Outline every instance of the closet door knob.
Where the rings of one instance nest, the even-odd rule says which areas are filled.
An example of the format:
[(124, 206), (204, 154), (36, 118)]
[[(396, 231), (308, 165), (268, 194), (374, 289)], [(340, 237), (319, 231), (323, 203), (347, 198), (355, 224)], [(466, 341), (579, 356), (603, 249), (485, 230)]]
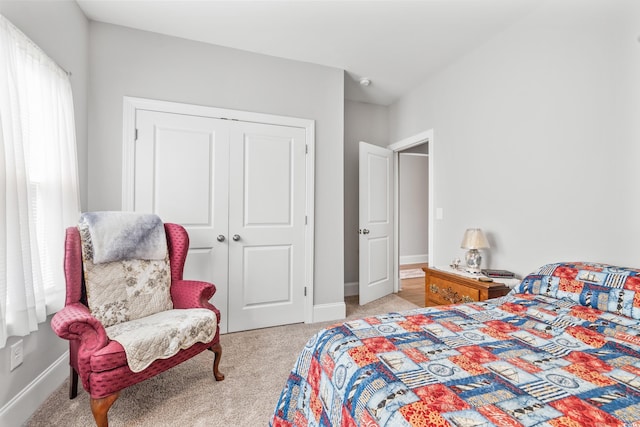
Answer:
[(363, 229), (363, 234), (369, 234), (370, 232), (371, 231), (367, 229)]
[(239, 241), (240, 240), (240, 236), (238, 234), (234, 234), (236, 235), (233, 235), (232, 239), (235, 241)]
[(225, 240), (225, 236), (223, 235), (219, 235), (218, 234), (217, 239), (220, 242), (224, 242)]

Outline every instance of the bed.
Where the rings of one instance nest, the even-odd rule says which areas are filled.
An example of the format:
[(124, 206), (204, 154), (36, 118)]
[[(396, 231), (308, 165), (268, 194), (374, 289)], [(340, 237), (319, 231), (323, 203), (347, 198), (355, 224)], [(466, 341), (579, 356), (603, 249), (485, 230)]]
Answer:
[(302, 350), (284, 386), (270, 422), (271, 426), (544, 426), (640, 426), (640, 316), (640, 270), (585, 262), (548, 264), (523, 279), (507, 296), (482, 302), (423, 308), (348, 321), (325, 329), (314, 335)]

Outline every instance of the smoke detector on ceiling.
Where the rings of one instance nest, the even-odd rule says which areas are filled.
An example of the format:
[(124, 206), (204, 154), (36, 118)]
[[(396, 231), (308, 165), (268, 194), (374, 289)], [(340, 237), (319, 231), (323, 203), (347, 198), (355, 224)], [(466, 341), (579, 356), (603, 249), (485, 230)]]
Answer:
[(364, 77), (362, 78), (361, 78), (359, 82), (361, 86), (367, 87), (368, 86), (371, 84), (371, 80), (368, 78)]

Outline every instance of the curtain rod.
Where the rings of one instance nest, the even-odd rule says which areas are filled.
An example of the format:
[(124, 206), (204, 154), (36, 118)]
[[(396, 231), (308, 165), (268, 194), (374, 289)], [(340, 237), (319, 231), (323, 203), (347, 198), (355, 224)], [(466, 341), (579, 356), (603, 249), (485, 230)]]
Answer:
[(58, 63), (54, 61), (55, 64), (69, 77), (73, 76), (72, 75), (72, 72), (67, 70), (63, 67), (58, 64)]

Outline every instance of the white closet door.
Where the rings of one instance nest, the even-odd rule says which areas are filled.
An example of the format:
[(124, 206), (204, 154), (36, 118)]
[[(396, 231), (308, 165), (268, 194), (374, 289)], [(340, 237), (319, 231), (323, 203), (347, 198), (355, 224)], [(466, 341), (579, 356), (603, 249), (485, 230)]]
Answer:
[(229, 228), (229, 332), (278, 325), (304, 322), (305, 233), (305, 130), (301, 128), (242, 122), (232, 122), (230, 155)]
[(227, 121), (211, 118), (153, 111), (138, 110), (136, 114), (136, 126), (138, 138), (135, 144), (134, 201), (134, 210), (138, 212), (156, 213), (166, 222), (173, 222), (183, 225), (189, 233), (190, 245), (184, 272), (185, 279), (201, 280), (214, 283), (218, 289), (212, 301), (221, 311), (221, 332), (227, 332), (228, 235), (229, 126)]

